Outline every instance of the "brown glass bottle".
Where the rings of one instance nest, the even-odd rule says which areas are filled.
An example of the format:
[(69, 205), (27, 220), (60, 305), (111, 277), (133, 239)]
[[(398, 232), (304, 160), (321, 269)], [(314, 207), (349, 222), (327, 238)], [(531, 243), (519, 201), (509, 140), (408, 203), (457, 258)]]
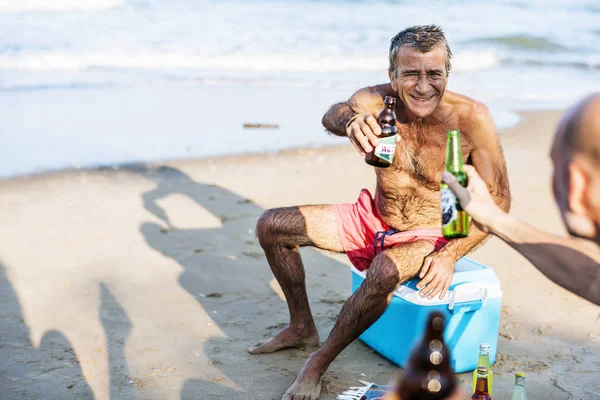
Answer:
[(378, 115), (377, 120), (382, 130), (382, 132), (379, 137), (379, 144), (371, 152), (366, 154), (365, 158), (365, 162), (370, 165), (380, 168), (388, 168), (392, 163), (395, 150), (398, 131), (396, 125), (396, 117), (395, 112), (396, 98), (391, 96), (386, 96), (384, 100), (384, 106)]
[(450, 353), (443, 337), (445, 322), (443, 315), (438, 312), (432, 312), (427, 321), (424, 335), (421, 341), (413, 351), (405, 374), (399, 383), (397, 393), (400, 399), (405, 400), (442, 400), (453, 394), (457, 387), (457, 380), (450, 366)]
[(477, 379), (476, 388), (474, 394), (472, 395), (471, 400), (492, 400), (491, 396), (488, 391), (488, 368), (484, 366), (479, 366), (477, 369)]

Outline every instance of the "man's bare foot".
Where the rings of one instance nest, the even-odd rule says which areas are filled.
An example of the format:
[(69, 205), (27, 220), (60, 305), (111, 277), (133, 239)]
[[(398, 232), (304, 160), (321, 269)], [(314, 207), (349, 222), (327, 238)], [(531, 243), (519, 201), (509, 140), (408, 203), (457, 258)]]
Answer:
[(315, 400), (319, 399), (321, 390), (321, 374), (312, 370), (307, 367), (309, 363), (307, 363), (293, 384), (286, 392), (282, 398), (282, 400)]
[(250, 347), (247, 351), (252, 354), (272, 353), (285, 348), (306, 348), (317, 347), (319, 344), (319, 337), (315, 327), (309, 329), (295, 330), (288, 325), (274, 337), (270, 339), (265, 343)]

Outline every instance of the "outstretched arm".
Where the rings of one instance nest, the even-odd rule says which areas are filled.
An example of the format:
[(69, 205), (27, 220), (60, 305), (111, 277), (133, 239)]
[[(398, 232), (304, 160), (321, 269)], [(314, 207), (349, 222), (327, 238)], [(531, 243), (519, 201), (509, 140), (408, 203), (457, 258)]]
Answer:
[(322, 124), (328, 132), (338, 136), (346, 136), (346, 126), (353, 117), (359, 113), (357, 105), (353, 107), (353, 98), (350, 98), (349, 100), (332, 105), (322, 118)]
[(543, 232), (511, 216), (498, 206), (488, 191), (486, 184), (473, 167), (466, 166), (466, 170), (469, 180), (468, 188), (463, 188), (452, 175), (444, 174), (443, 179), (457, 195), (463, 207), (472, 217), (482, 230), (495, 234), (529, 260), (537, 269), (554, 282), (568, 290), (600, 306), (600, 251), (591, 248), (576, 240)]
[(383, 107), (383, 100), (386, 95), (395, 95), (389, 83), (375, 86), (363, 88), (356, 92), (352, 96), (348, 101), (335, 104), (326, 112), (322, 119), (322, 124), (329, 132), (338, 136), (347, 136), (361, 155), (371, 151), (379, 142), (377, 137), (381, 134), (381, 130), (376, 120), (376, 113)]
[[(492, 117), (484, 104), (477, 104), (472, 111), (474, 116), (469, 128), (471, 141), (473, 148), (470, 159), (473, 165), (482, 172), (482, 178), (490, 187), (493, 199), (503, 210), (508, 211), (510, 207), (510, 192), (506, 166), (498, 135)], [(481, 244), (488, 234), (478, 228), (475, 223), (471, 223), (468, 237), (459, 239), (453, 239), (439, 251), (426, 258), (419, 277), (422, 278), (417, 287), (424, 288), (421, 295), (433, 298), (438, 292), (443, 297), (449, 288), (454, 272), (454, 263)]]

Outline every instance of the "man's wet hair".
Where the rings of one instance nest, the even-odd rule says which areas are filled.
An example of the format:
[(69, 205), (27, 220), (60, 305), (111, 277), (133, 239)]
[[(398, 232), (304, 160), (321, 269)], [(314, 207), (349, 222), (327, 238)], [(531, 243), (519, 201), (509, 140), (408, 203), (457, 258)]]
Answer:
[(452, 54), (443, 30), (438, 25), (423, 25), (421, 26), (412, 26), (400, 32), (391, 39), (389, 54), (389, 71), (396, 74), (396, 60), (397, 54), (402, 46), (406, 46), (417, 50), (423, 53), (429, 52), (436, 47), (443, 47), (447, 50), (446, 61), (446, 73), (449, 74), (451, 67), (451, 60)]

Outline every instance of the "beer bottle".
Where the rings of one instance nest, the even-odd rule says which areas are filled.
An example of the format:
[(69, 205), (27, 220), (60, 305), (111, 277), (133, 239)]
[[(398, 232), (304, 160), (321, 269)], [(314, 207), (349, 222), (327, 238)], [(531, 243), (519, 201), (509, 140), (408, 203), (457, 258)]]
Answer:
[[(494, 395), (493, 394), (493, 371), (491, 370), (489, 353), (490, 347), (488, 343), (481, 343), (480, 346), (480, 350), (477, 365), (477, 367), (484, 366), (488, 369), (488, 388), (490, 396)], [(477, 368), (473, 372), (473, 393), (476, 389), (477, 377)]]
[(406, 372), (398, 384), (397, 395), (401, 400), (440, 400), (445, 399), (454, 393), (458, 384), (450, 365), (450, 352), (444, 341), (443, 335), (445, 320), (441, 312), (432, 312), (427, 321), (424, 335), (421, 341), (412, 352)]
[(515, 374), (515, 384), (512, 395), (511, 400), (527, 400), (527, 395), (525, 389), (525, 373), (521, 372)]
[[(458, 238), (467, 237), (469, 232), (469, 216), (462, 208), (458, 199), (449, 187), (442, 181), (440, 186), (442, 223), (442, 233), (445, 238)], [(459, 183), (463, 186), (467, 186), (467, 176), (464, 171), (463, 164), (460, 140), (460, 133), (457, 129), (448, 131), (447, 142), (445, 166), (445, 170), (453, 174)]]
[(471, 400), (493, 400), (488, 391), (488, 368), (480, 365), (477, 369), (477, 380), (476, 389), (474, 393), (471, 398)]
[(386, 96), (384, 100), (384, 106), (378, 115), (377, 121), (383, 131), (379, 137), (379, 144), (371, 152), (366, 154), (365, 158), (365, 162), (370, 165), (381, 168), (388, 168), (392, 163), (395, 150), (398, 131), (396, 125), (396, 116), (395, 112), (396, 98), (391, 96)]

